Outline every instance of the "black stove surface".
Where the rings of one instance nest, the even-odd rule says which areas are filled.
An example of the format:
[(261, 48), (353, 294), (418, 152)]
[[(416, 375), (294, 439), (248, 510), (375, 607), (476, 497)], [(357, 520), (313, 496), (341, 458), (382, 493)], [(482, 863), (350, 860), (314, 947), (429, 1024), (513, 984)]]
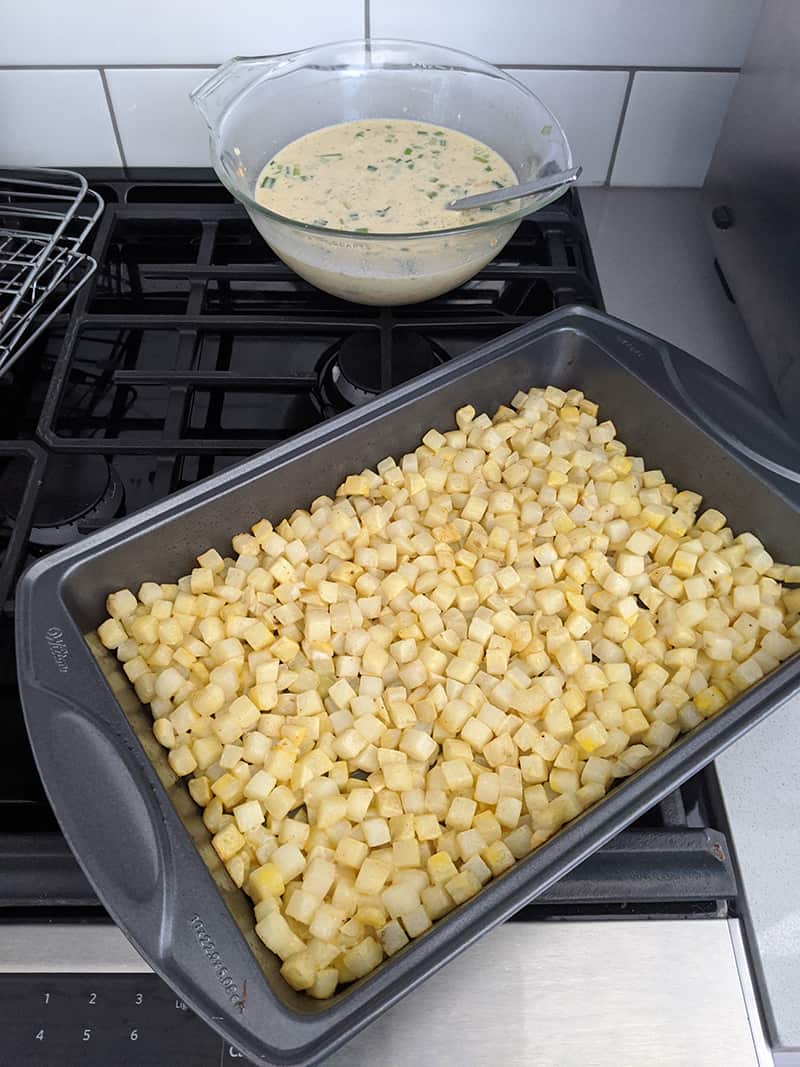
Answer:
[[(336, 299), (299, 280), (272, 254), (238, 205), (215, 183), (113, 181), (96, 186), (108, 203), (92, 244), (99, 271), (66, 317), (0, 381), (0, 706), (5, 733), (4, 773), (0, 776), (0, 906), (6, 915), (66, 913), (77, 918), (99, 905), (58, 831), (28, 748), (16, 685), (13, 636), (14, 583), (27, 562), (293, 434), (556, 308), (575, 303), (602, 308), (602, 299), (577, 191), (526, 220), (500, 255), (469, 284), (429, 302), (396, 309), (363, 307)], [(522, 912), (519, 918), (643, 914), (724, 915), (737, 890), (729, 850), (711, 802), (708, 775), (700, 775), (648, 813)]]

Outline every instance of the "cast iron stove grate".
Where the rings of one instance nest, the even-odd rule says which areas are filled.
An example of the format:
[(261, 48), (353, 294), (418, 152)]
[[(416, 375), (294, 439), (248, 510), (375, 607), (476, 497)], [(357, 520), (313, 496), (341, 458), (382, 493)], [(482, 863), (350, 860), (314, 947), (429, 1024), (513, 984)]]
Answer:
[[(555, 308), (575, 303), (603, 307), (579, 200), (575, 191), (521, 224), (515, 237), (492, 264), (459, 290), (423, 304), (394, 309), (355, 306), (319, 292), (293, 275), (268, 249), (241, 209), (215, 184), (111, 182), (99, 189), (107, 204), (91, 250), (99, 265), (93, 284), (80, 294), (70, 318), (60, 323), (0, 387), (0, 408), (11, 441), (0, 445), (0, 499), (3, 505), (0, 546), (0, 712), (10, 732), (15, 772), (0, 779), (0, 906), (20, 910), (45, 905), (80, 909), (97, 903), (61, 837), (46, 801), (27, 746), (15, 685), (12, 627), (12, 584), (26, 562), (312, 425)], [(722, 915), (736, 890), (726, 838), (711, 826), (702, 776), (672, 795), (524, 911), (521, 917), (647, 914)], [(80, 486), (80, 493), (64, 493), (64, 486)]]

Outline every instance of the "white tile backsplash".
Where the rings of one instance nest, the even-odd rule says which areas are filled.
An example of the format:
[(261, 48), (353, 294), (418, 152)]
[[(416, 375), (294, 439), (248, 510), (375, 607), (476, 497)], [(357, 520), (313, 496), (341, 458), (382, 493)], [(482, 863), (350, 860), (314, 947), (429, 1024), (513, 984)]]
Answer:
[(703, 182), (737, 78), (737, 74), (697, 72), (648, 72), (636, 72), (611, 180), (614, 185), (643, 186), (700, 186)]
[(217, 64), (234, 55), (274, 54), (328, 41), (362, 37), (364, 28), (364, 0), (234, 0), (212, 3), (207, 0), (26, 0), (22, 3), (3, 0), (1, 6), (13, 10), (13, 17), (6, 13), (0, 39), (0, 65), (117, 65), (136, 64), (191, 65)]
[(106, 75), (126, 163), (132, 167), (158, 166), (209, 167), (209, 144), (207, 127), (188, 99), (189, 92), (199, 84), (213, 68), (176, 69), (110, 69)]
[(743, 61), (761, 5), (761, 0), (570, 0), (560, 3), (546, 0), (500, 0), (495, 4), (477, 0), (370, 0), (372, 35), (431, 41), (472, 52), (496, 63), (551, 66), (564, 65), (738, 67)]
[(0, 70), (0, 166), (119, 166), (121, 162), (100, 75), (97, 70)]
[(601, 184), (606, 181), (613, 145), (619, 121), (629, 75), (622, 71), (544, 70), (514, 70), (508, 71), (532, 90), (554, 114), (564, 128), (570, 144), (574, 161), (585, 168), (579, 184)]
[(742, 65), (762, 0), (572, 0), (559, 4), (537, 0), (435, 0), (293, 0), (227, 0), (219, 5), (197, 0), (26, 0), (25, 4), (0, 0), (0, 164), (161, 167), (208, 166), (208, 146), (203, 126), (188, 102), (188, 93), (212, 67), (233, 55), (274, 53), (363, 35), (368, 12), (372, 35), (431, 40), (473, 52), (504, 66), (537, 93), (564, 125), (576, 160), (584, 166), (583, 184), (605, 183), (617, 144), (612, 184), (695, 185), (702, 183), (736, 75), (727, 70)]

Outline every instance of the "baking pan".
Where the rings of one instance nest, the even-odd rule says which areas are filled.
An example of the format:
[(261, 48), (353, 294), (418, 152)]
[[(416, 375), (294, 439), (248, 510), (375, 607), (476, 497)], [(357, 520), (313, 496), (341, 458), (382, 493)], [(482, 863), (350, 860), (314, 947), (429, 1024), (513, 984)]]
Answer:
[(800, 447), (778, 418), (758, 411), (739, 388), (685, 353), (613, 318), (586, 309), (565, 309), (538, 320), (376, 399), (131, 516), (34, 564), (21, 579), (17, 599), (18, 667), (26, 721), (42, 781), (69, 843), (104, 905), (142, 955), (188, 1004), (245, 1055), (266, 1065), (316, 1063), (487, 931), (507, 918), (690, 776), (800, 688), (800, 657), (796, 656), (613, 791), (554, 837), (365, 978), (320, 1003), (289, 988), (279, 974), (279, 962), (255, 937), (251, 903), (233, 884), (213, 851), (198, 809), (168, 767), (165, 752), (152, 738), (150, 712), (141, 706), (113, 657), (90, 634), (104, 617), (107, 592), (145, 580), (170, 581), (191, 568), (194, 555), (213, 544), (221, 548), (262, 515), (276, 521), (338, 485), (346, 474), (414, 448), (428, 427), (452, 427), (454, 411), (466, 402), (489, 412), (521, 389), (548, 384), (583, 389), (615, 423), (623, 441), (680, 487), (695, 490), (727, 515), (735, 529), (754, 531), (778, 560), (793, 562), (800, 545)]

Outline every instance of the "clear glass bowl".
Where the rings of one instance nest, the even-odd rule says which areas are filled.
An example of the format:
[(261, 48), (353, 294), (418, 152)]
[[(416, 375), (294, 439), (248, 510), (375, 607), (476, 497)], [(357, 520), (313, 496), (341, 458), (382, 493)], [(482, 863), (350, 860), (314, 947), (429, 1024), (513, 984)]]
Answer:
[(232, 58), (192, 92), (191, 99), (209, 126), (212, 165), (223, 184), (244, 205), (261, 235), (288, 266), (317, 287), (344, 299), (367, 304), (406, 304), (428, 299), (461, 285), (494, 258), (515, 232), (521, 218), (558, 198), (564, 187), (518, 201), (516, 210), (466, 226), (409, 234), (360, 234), (303, 223), (277, 214), (254, 200), (255, 182), (266, 163), (289, 142), (322, 127), (357, 119), (409, 118), (457, 129), (489, 145), (512, 166), (520, 182), (573, 167), (567, 138), (556, 118), (530, 90), (504, 71), (466, 53), (420, 42), (374, 39), (336, 43), (275, 57)]

